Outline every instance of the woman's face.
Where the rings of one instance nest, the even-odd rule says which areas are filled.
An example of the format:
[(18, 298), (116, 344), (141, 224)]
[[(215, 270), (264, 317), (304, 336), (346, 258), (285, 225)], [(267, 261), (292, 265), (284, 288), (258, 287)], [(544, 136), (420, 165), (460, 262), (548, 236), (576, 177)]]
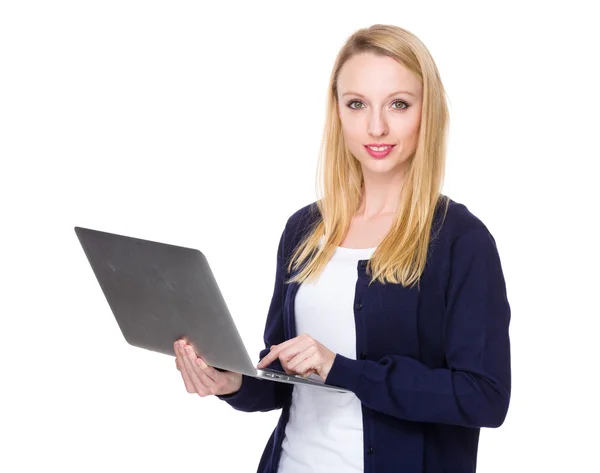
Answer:
[[(409, 158), (415, 151), (420, 127), (422, 96), (422, 87), (418, 79), (402, 65), (390, 57), (380, 57), (370, 53), (361, 53), (350, 58), (342, 67), (338, 76), (338, 113), (342, 124), (343, 134), (347, 147), (360, 163), (365, 174), (375, 174), (404, 172)], [(391, 151), (384, 157), (372, 157), (365, 146), (372, 144), (393, 145)]]

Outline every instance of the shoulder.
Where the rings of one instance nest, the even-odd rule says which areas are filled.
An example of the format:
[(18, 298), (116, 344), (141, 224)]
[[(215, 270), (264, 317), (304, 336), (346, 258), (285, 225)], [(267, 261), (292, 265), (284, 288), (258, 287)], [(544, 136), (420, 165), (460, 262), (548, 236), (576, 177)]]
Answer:
[[(444, 217), (441, 222), (440, 237), (452, 242), (465, 235), (470, 234), (486, 234), (491, 235), (487, 227), (480, 217), (475, 214), (463, 203), (458, 202), (442, 194), (441, 203), (436, 212), (436, 222), (440, 222), (440, 216)], [(447, 212), (443, 215), (447, 201)]]
[(462, 280), (468, 277), (476, 280), (480, 280), (483, 285), (491, 277), (503, 277), (498, 249), (495, 239), (482, 219), (472, 211), (463, 203), (448, 198), (448, 209), (437, 238), (433, 239), (430, 247), (429, 272), (435, 281), (440, 282), (434, 286), (445, 294), (454, 278)]
[(286, 232), (294, 234), (300, 232), (304, 229), (311, 227), (320, 217), (320, 213), (316, 200), (294, 211), (289, 217), (286, 224)]
[(433, 245), (433, 260), (443, 268), (447, 270), (458, 271), (469, 269), (475, 271), (480, 270), (482, 274), (499, 266), (499, 254), (495, 238), (480, 217), (472, 212), (466, 205), (448, 198), (448, 209), (446, 217), (439, 233), (439, 241)]

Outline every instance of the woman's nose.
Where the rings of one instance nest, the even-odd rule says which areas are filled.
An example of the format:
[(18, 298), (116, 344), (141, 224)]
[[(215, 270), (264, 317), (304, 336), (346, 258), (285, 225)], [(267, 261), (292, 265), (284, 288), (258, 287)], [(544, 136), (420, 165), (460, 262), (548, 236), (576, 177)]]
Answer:
[(375, 114), (370, 118), (368, 133), (373, 136), (381, 136), (387, 134), (387, 125), (382, 117)]

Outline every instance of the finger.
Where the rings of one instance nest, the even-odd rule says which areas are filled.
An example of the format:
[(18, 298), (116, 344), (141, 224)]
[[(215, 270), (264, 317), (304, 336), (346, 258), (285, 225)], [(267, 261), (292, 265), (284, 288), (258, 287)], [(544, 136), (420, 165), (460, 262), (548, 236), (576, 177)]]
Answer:
[[(199, 378), (204, 387), (211, 389), (215, 387), (219, 375), (218, 371), (206, 364), (202, 358), (197, 357), (191, 346), (184, 342), (180, 347), (180, 351), (182, 355), (182, 358), (189, 358), (192, 363), (191, 368), (197, 367), (193, 371)], [(186, 368), (186, 374), (186, 375), (191, 385), (193, 386), (192, 376)], [(186, 367), (185, 362), (183, 363)]]
[(186, 384), (186, 388), (189, 393), (198, 393), (198, 389), (192, 380), (192, 376), (188, 367), (185, 361), (186, 357), (185, 348), (186, 344), (184, 341), (178, 348), (180, 358), (180, 362), (182, 369), (182, 375), (184, 379), (184, 383)]
[[(286, 352), (290, 358), (289, 354), (293, 352), (293, 347), (300, 343), (301, 344), (305, 343), (304, 337), (295, 337), (279, 344), (270, 347), (271, 351), (261, 360), (257, 366), (258, 368), (262, 368), (267, 366), (277, 359), (282, 359), (281, 353)], [(283, 360), (289, 359), (288, 357)], [(286, 350), (292, 350), (287, 352)]]
[(276, 345), (272, 345), (270, 348), (270, 352), (261, 360), (257, 366), (258, 368), (262, 368), (267, 366), (277, 359), (281, 351), (298, 342), (299, 337), (295, 337)]
[(210, 366), (206, 364), (206, 363), (201, 357), (197, 357), (195, 361), (198, 367), (200, 368), (202, 373), (214, 383), (216, 383), (222, 375), (217, 370)]
[(215, 386), (214, 381), (204, 374), (203, 370), (196, 364), (197, 357), (191, 346), (187, 345), (184, 350), (186, 354), (184, 358), (190, 377), (199, 395), (205, 395), (210, 394)]
[(179, 345), (176, 349), (181, 370), (181, 374), (185, 385), (187, 393), (198, 393), (192, 381), (187, 369), (185, 365), (184, 359), (185, 355), (183, 352), (181, 345)]
[(287, 362), (289, 364), (290, 360), (299, 354), (305, 351), (314, 346), (310, 339), (299, 339), (296, 343), (281, 351), (280, 352), (278, 358), (283, 361)]
[(179, 346), (177, 342), (174, 343), (175, 361), (176, 367), (180, 372), (181, 370), (181, 361), (180, 359), (178, 346)]
[(182, 362), (181, 373), (182, 378), (187, 392), (191, 394), (196, 393), (197, 393), (196, 388), (193, 383), (191, 379), (187, 369), (184, 362)]
[(297, 372), (304, 377), (308, 377), (311, 374), (316, 371), (315, 369), (319, 362), (319, 357), (317, 353), (315, 353), (303, 361), (295, 368)]
[(279, 346), (278, 347), (274, 349), (269, 353), (261, 360), (257, 366), (261, 368), (265, 367), (269, 365), (278, 358), (279, 353), (280, 349)]
[(287, 362), (287, 366), (290, 370), (295, 371), (302, 362), (313, 355), (315, 352), (315, 347), (308, 347), (307, 349), (299, 353), (292, 357), (292, 359)]
[[(193, 391), (191, 391), (203, 396), (207, 394), (207, 388), (203, 384), (196, 373), (194, 367), (190, 361), (187, 353), (185, 353), (182, 359), (185, 370), (193, 387)], [(182, 348), (182, 351), (186, 352), (186, 348)]]

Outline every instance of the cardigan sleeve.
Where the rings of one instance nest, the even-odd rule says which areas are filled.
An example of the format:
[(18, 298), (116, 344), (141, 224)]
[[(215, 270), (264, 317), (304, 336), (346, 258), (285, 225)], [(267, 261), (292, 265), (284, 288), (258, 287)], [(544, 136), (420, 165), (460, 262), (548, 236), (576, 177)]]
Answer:
[[(263, 411), (268, 411), (281, 408), (286, 398), (291, 396), (293, 386), (289, 384), (276, 382), (242, 375), (242, 384), (240, 390), (227, 395), (217, 395), (218, 398), (226, 402), (236, 410), (248, 412)], [(274, 289), (267, 317), (264, 336), (265, 349), (261, 350), (259, 357), (259, 361), (270, 352), (271, 345), (280, 343), (284, 341), (283, 311), (284, 285), (284, 252), (285, 228), (279, 242), (277, 256), (276, 272)], [(275, 360), (268, 368), (284, 371), (279, 360)]]
[(504, 422), (510, 401), (511, 382), (509, 326), (511, 312), (507, 298), (505, 282), (495, 241), (487, 228), (478, 227), (467, 232), (456, 239), (452, 245), (449, 280), (446, 292), (445, 341), (446, 368), (431, 368), (413, 358), (399, 355), (386, 355), (377, 361), (349, 359), (337, 353), (326, 382), (352, 390), (366, 407), (404, 420), (450, 424), (472, 427), (498, 427)]

